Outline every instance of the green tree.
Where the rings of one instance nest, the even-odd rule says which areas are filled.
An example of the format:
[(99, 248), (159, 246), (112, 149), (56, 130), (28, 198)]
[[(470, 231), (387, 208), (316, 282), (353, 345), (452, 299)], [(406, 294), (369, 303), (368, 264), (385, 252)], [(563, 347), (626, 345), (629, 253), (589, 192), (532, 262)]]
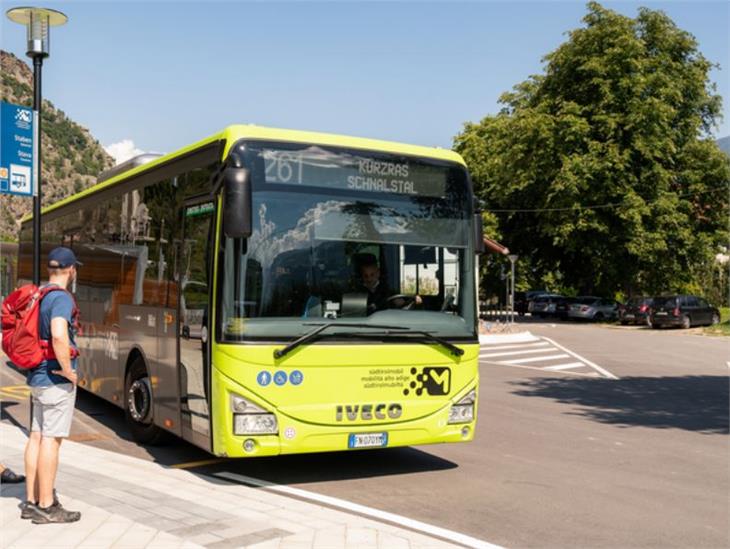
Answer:
[(570, 291), (632, 294), (698, 289), (705, 268), (728, 238), (728, 189), (730, 162), (711, 137), (721, 113), (721, 99), (708, 76), (713, 64), (702, 55), (693, 36), (677, 27), (664, 12), (641, 8), (636, 18), (626, 17), (590, 1), (582, 27), (570, 32), (567, 41), (544, 58), (544, 74), (532, 76), (501, 96), (501, 111), (476, 123), (467, 123), (455, 140), (455, 149), (463, 155), (472, 173), (477, 192), (497, 218), (504, 243), (519, 256), (530, 285)]

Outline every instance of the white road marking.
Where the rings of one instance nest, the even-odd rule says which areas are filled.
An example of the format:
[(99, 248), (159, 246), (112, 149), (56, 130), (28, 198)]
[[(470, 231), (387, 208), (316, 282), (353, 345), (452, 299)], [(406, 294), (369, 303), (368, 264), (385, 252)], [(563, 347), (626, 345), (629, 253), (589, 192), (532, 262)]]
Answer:
[(337, 498), (323, 495), (288, 486), (279, 485), (251, 477), (229, 472), (213, 473), (217, 477), (263, 488), (276, 492), (298, 498), (316, 502), (372, 518), (376, 520), (385, 521), (396, 525), (400, 525), (417, 532), (422, 532), (449, 541), (453, 541), (469, 547), (489, 549), (503, 549), (499, 546), (458, 532), (425, 523), (399, 515), (383, 511)]
[(574, 363), (560, 364), (562, 365), (551, 366), (542, 368), (546, 370), (557, 371), (581, 367), (585, 366), (585, 364), (581, 362), (572, 362)]
[[(498, 362), (490, 362), (493, 364), (515, 368), (529, 369), (539, 371), (545, 372), (546, 368), (542, 367), (532, 366), (517, 364), (502, 364)], [(595, 378), (602, 377), (596, 372), (592, 371), (587, 373), (581, 372), (576, 372), (569, 370), (561, 371), (559, 373), (563, 374), (579, 376), (584, 377)]]
[(494, 357), (514, 355), (523, 354), (529, 354), (549, 352), (553, 350), (548, 347), (535, 350), (513, 351), (494, 353), (480, 353), (479, 356), (484, 358), (489, 357)]
[(531, 348), (543, 346), (549, 346), (550, 344), (546, 342), (537, 342), (533, 343), (529, 343), (506, 345), (492, 346), (488, 346), (489, 351), (495, 350), (499, 350), (521, 348)]
[(520, 364), (537, 362), (553, 360), (564, 358), (568, 358), (571, 356), (563, 353), (563, 354), (544, 356), (524, 359), (520, 358), (514, 360), (504, 361), (498, 362), (501, 364)]
[(543, 338), (548, 341), (557, 347), (568, 353), (577, 359), (583, 362), (587, 365), (591, 367), (606, 377), (610, 379), (618, 380), (619, 378), (610, 372), (592, 362), (585, 358), (573, 352), (552, 340), (552, 339), (545, 337)]
[[(482, 344), (478, 359), (495, 364), (539, 370), (555, 372), (572, 375), (578, 375), (586, 377), (603, 377), (616, 380), (620, 378), (605, 369), (559, 344), (553, 340), (544, 336), (539, 338), (533, 336), (530, 340), (518, 341), (507, 340), (503, 342), (491, 340), (497, 345)], [(566, 362), (540, 367), (528, 364), (573, 357), (577, 362)], [(595, 371), (589, 373), (573, 371), (578, 368), (588, 368)], [(560, 354), (547, 354), (556, 351)], [(535, 357), (523, 356), (524, 355), (536, 355)], [(507, 345), (500, 345), (500, 343), (507, 343)], [(727, 365), (730, 369), (730, 361)]]

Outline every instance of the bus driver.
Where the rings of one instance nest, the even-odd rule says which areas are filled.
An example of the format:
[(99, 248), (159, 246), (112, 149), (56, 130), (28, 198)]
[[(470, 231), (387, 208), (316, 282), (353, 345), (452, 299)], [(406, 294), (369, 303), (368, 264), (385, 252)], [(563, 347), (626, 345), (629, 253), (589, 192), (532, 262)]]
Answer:
[(367, 311), (369, 313), (390, 308), (411, 308), (414, 304), (419, 306), (422, 302), (420, 295), (415, 295), (412, 300), (401, 297), (395, 297), (396, 294), (389, 289), (386, 284), (381, 278), (381, 272), (377, 260), (373, 254), (364, 254), (359, 264), (360, 274), (362, 285), (367, 292)]

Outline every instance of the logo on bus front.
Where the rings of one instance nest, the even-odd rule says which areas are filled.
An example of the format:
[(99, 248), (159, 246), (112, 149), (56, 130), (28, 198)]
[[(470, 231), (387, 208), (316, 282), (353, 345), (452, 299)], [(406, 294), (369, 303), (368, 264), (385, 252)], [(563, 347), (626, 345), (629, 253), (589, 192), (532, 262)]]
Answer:
[(429, 395), (435, 396), (446, 395), (450, 392), (451, 375), (450, 368), (446, 367), (425, 367), (420, 371), (414, 367), (410, 369), (411, 376), (411, 380), (408, 387), (403, 390), (404, 395), (409, 395), (411, 390), (414, 390), (417, 396), (421, 396), (425, 392)]

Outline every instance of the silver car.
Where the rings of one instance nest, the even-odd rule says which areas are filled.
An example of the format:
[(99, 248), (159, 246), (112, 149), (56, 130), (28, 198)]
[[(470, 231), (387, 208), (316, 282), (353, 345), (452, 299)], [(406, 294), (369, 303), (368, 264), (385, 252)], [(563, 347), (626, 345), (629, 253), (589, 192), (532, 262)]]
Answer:
[(588, 296), (582, 296), (577, 298), (575, 303), (571, 304), (568, 314), (568, 318), (579, 320), (592, 320), (599, 321), (616, 318), (618, 313), (618, 303), (614, 300)]
[(529, 312), (534, 316), (542, 317), (555, 316), (556, 310), (557, 299), (563, 297), (556, 294), (543, 294), (538, 296), (532, 301), (528, 307)]

